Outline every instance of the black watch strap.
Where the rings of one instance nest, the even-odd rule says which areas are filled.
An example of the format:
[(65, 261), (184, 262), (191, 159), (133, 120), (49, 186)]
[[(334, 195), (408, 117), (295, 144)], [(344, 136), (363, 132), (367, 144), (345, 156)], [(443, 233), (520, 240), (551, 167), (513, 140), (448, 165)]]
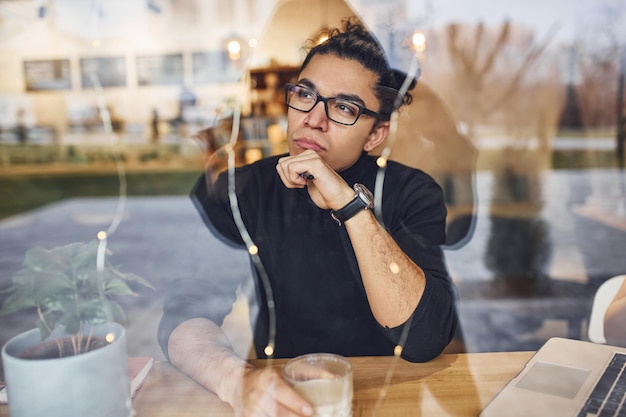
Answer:
[(355, 191), (355, 197), (349, 203), (339, 210), (332, 210), (331, 213), (332, 218), (341, 226), (345, 222), (364, 209), (371, 209), (373, 206), (373, 196), (367, 188), (361, 184), (356, 183), (353, 187)]

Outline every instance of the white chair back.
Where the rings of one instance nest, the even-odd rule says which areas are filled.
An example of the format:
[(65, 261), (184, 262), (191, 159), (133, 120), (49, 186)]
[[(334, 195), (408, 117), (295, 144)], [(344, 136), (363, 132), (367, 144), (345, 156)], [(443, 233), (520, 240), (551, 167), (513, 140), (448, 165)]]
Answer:
[(606, 344), (606, 340), (604, 334), (604, 319), (606, 311), (609, 305), (614, 298), (626, 277), (626, 275), (619, 275), (611, 278), (604, 282), (598, 289), (594, 297), (588, 328), (588, 337), (590, 341), (595, 343)]

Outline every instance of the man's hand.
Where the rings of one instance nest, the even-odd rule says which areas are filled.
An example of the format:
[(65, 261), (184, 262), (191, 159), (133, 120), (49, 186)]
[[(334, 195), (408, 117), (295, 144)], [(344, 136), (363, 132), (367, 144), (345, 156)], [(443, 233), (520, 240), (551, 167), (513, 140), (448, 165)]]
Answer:
[[(351, 186), (346, 183), (341, 176), (330, 167), (326, 163), (317, 153), (311, 150), (307, 150), (297, 155), (280, 158), (276, 167), (278, 173), (285, 186), (289, 188), (303, 188), (307, 186), (308, 191), (314, 203), (321, 209), (340, 209), (352, 200), (354, 196), (354, 191)], [(307, 174), (314, 177), (310, 180), (306, 179)]]
[(210, 320), (202, 318), (195, 318), (186, 321), (177, 326), (170, 336), (168, 347), (171, 363), (206, 388), (216, 393), (221, 400), (229, 403), (233, 408), (237, 417), (301, 417), (313, 415), (311, 405), (291, 388), (283, 379), (280, 369), (272, 367), (262, 368), (255, 368), (235, 354), (229, 340), (220, 328)]
[(292, 389), (283, 379), (279, 369), (274, 367), (264, 368), (247, 367), (244, 371), (241, 396), (241, 401), (234, 401), (235, 415), (239, 417), (300, 417), (312, 415), (312, 406)]

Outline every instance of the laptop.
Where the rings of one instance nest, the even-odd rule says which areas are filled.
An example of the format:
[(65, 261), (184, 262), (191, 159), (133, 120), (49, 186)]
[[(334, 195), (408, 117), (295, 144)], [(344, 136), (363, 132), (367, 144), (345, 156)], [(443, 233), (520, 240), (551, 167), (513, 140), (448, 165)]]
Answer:
[[(626, 416), (626, 407), (624, 395), (626, 388), (626, 348), (623, 348), (564, 338), (551, 338), (537, 351), (520, 372), (486, 405), (479, 417), (551, 417)], [(621, 412), (610, 412), (611, 409), (621, 409)]]

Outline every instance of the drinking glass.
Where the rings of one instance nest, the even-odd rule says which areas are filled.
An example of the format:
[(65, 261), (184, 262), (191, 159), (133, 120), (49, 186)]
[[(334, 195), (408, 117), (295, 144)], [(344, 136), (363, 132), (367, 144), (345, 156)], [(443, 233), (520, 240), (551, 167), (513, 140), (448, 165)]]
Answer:
[(339, 355), (326, 353), (315, 353), (299, 356), (288, 361), (283, 370), (284, 379), (303, 397), (313, 405), (313, 417), (352, 417), (352, 401), (353, 391), (352, 368), (350, 362), (345, 358)]

